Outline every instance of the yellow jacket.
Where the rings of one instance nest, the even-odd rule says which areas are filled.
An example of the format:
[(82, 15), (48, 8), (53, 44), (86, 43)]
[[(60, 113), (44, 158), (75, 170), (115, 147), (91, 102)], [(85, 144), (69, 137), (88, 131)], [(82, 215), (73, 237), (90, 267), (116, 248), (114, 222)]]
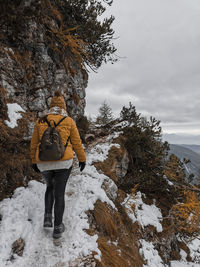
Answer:
[[(67, 160), (72, 159), (74, 155), (73, 150), (73, 148), (80, 162), (85, 162), (86, 158), (85, 154), (79, 134), (78, 130), (74, 121), (71, 117), (66, 117), (57, 127), (57, 128), (60, 133), (63, 144), (65, 145), (69, 136), (70, 136), (70, 141), (69, 141), (63, 157), (61, 160)], [(35, 125), (33, 133), (30, 146), (30, 154), (32, 161), (32, 163), (36, 163), (43, 162), (45, 161), (40, 161), (38, 156), (39, 154), (39, 149), (40, 141), (44, 132), (48, 127), (47, 123), (43, 122), (40, 122), (38, 118)], [(50, 114), (46, 117), (50, 123), (52, 120), (56, 122), (57, 123), (64, 117), (61, 115)]]

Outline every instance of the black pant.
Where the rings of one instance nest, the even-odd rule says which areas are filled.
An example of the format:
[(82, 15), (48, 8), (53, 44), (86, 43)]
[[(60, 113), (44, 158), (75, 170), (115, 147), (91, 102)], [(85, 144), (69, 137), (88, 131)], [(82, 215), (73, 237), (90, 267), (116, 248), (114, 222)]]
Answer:
[(54, 225), (57, 226), (61, 224), (62, 222), (65, 205), (65, 190), (67, 181), (71, 172), (72, 166), (70, 169), (50, 170), (42, 172), (42, 175), (46, 182), (47, 186), (45, 194), (45, 213), (52, 213), (53, 206), (54, 204)]

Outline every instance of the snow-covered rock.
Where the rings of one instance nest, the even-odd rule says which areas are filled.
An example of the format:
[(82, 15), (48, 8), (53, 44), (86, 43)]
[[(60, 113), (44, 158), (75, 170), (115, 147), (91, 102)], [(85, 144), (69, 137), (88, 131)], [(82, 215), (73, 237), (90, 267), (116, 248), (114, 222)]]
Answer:
[[(127, 209), (128, 215), (132, 220), (134, 222), (138, 222), (143, 228), (146, 226), (151, 225), (155, 227), (157, 231), (158, 232), (162, 232), (162, 223), (161, 225), (162, 218), (162, 214), (159, 208), (156, 207), (155, 204), (151, 205), (148, 205), (143, 202), (141, 192), (137, 192), (136, 196), (130, 196), (129, 194), (122, 204)], [(134, 204), (134, 209), (132, 208), (133, 206)]]

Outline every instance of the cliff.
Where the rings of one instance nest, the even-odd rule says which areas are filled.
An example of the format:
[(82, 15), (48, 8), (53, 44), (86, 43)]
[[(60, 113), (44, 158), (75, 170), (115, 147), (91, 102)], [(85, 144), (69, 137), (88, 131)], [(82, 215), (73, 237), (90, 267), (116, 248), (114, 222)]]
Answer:
[[(60, 89), (64, 94), (69, 112), (73, 116), (84, 113), (85, 101), (85, 89), (87, 85), (88, 76), (86, 71), (77, 61), (75, 56), (69, 56), (70, 50), (68, 47), (60, 53), (56, 47), (56, 39), (53, 47), (53, 37), (48, 39), (47, 31), (59, 30), (59, 24), (56, 17), (52, 15), (55, 11), (51, 5), (42, 7), (45, 9), (44, 14), (38, 14), (42, 6), (36, 1), (20, 1), (19, 5), (15, 7), (13, 3), (12, 7), (16, 9), (15, 13), (8, 14), (7, 23), (3, 23), (5, 18), (1, 15), (1, 24), (0, 63), (0, 74), (1, 98), (4, 103), (6, 101), (2, 99), (4, 93), (7, 102), (18, 102), (25, 111), (38, 113), (48, 108), (49, 99), (56, 89)], [(6, 116), (5, 109), (0, 111)], [(42, 21), (40, 15), (44, 16)], [(32, 12), (28, 17), (28, 12)]]
[[(29, 143), (35, 119), (40, 116), (42, 111), (48, 109), (51, 96), (56, 89), (61, 90), (65, 98), (68, 114), (76, 120), (76, 119), (84, 114), (85, 102), (85, 90), (87, 86), (88, 78), (88, 69), (97, 70), (103, 62), (116, 62), (114, 55), (116, 49), (112, 42), (114, 32), (111, 27), (114, 17), (106, 18), (100, 21), (99, 17), (105, 12), (106, 8), (104, 5), (111, 5), (112, 1), (87, 1), (33, 0), (0, 0), (0, 100), (0, 149), (1, 153), (0, 160), (0, 199), (6, 196), (10, 196), (15, 188), (20, 185), (26, 185), (29, 180), (37, 178), (30, 168), (29, 151)], [(8, 104), (14, 103), (20, 106), (22, 118), (11, 130), (8, 123), (4, 120), (12, 120), (11, 116), (17, 113), (12, 113), (8, 108)]]
[[(32, 171), (30, 167), (29, 150), (29, 144), (35, 120), (44, 110), (48, 109), (51, 96), (56, 89), (61, 90), (65, 99), (69, 115), (75, 119), (84, 114), (85, 102), (85, 90), (87, 86), (88, 78), (88, 73), (86, 69), (86, 65), (95, 67), (99, 67), (104, 59), (104, 53), (109, 53), (106, 48), (101, 52), (100, 45), (104, 43), (102, 35), (106, 37), (106, 31), (112, 36), (108, 20), (107, 22), (101, 25), (97, 20), (101, 7), (96, 11), (97, 2), (92, 3), (88, 6), (86, 2), (76, 3), (72, 1), (49, 1), (47, 0), (35, 1), (20, 0), (16, 1), (9, 0), (7, 1), (0, 1), (0, 25), (1, 29), (0, 38), (0, 139), (0, 149), (1, 153), (0, 158), (0, 199), (11, 195), (14, 189), (21, 185), (26, 185), (29, 180), (33, 179), (40, 179)], [(20, 112), (22, 117), (18, 123), (12, 128), (5, 121), (7, 120), (11, 122), (14, 113), (9, 114), (8, 104), (18, 104), (24, 112)], [(91, 41), (91, 31), (96, 31), (97, 37), (93, 35)], [(98, 42), (98, 54), (95, 50), (97, 41)], [(106, 44), (109, 50), (109, 43), (107, 38)], [(99, 29), (94, 29), (96, 24)]]

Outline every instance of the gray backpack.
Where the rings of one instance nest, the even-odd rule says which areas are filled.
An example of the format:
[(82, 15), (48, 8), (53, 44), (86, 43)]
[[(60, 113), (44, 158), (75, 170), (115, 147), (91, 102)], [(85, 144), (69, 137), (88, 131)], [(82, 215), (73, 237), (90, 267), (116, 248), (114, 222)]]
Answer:
[(68, 144), (69, 138), (68, 138), (66, 143), (65, 146), (62, 142), (60, 134), (56, 127), (67, 117), (63, 117), (56, 125), (55, 121), (53, 121), (54, 125), (53, 128), (50, 123), (47, 119), (47, 116), (44, 121), (48, 124), (48, 127), (44, 132), (42, 136), (40, 145), (39, 146), (39, 159), (42, 161), (54, 161), (59, 160), (64, 156), (65, 150)]

